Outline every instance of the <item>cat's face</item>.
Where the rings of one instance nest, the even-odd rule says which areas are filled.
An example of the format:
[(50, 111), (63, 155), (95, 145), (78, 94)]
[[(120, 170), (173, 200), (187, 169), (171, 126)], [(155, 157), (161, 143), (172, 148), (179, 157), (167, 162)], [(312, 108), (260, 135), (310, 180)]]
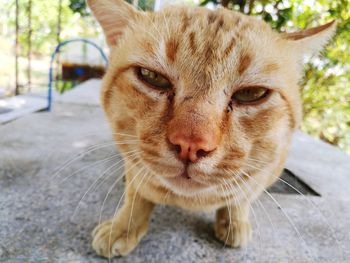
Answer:
[(274, 32), (264, 22), (224, 9), (213, 11), (202, 8), (171, 7), (157, 13), (143, 13), (135, 11), (118, 0), (120, 19), (106, 17), (102, 11), (108, 12), (106, 8), (100, 10), (92, 8), (103, 26), (112, 49), (110, 65), (104, 80), (102, 99), (103, 105), (118, 140), (122, 141), (135, 139), (121, 134), (135, 135), (140, 142), (119, 146), (124, 153), (133, 150), (138, 150), (140, 159), (145, 167), (166, 187), (179, 194), (190, 195), (209, 189), (213, 186), (222, 184), (233, 176), (241, 176), (245, 173), (253, 174), (268, 165), (277, 166), (284, 158), (292, 133), (298, 125), (301, 114), (298, 85), (300, 67), (299, 63), (302, 54), (298, 36), (283, 36)]

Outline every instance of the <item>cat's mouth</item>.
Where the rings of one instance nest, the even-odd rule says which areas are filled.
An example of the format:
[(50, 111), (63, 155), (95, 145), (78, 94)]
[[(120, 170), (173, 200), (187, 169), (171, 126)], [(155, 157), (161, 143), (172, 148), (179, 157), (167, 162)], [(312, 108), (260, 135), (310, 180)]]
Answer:
[(171, 190), (175, 193), (182, 195), (190, 196), (199, 192), (212, 186), (207, 182), (198, 176), (198, 173), (202, 174), (193, 164), (189, 163), (178, 163), (175, 165), (168, 165), (164, 167), (163, 166), (155, 165), (152, 163), (148, 163), (149, 159), (145, 158), (146, 163), (148, 164), (163, 186)]
[(189, 171), (188, 166), (185, 166), (183, 170), (175, 176), (169, 177), (164, 178), (166, 182), (165, 182), (168, 187), (174, 190), (180, 190), (183, 194), (183, 190), (188, 191), (192, 190), (197, 190), (202, 189), (207, 187), (207, 185), (203, 183), (198, 181), (195, 176)]
[(169, 184), (167, 185), (171, 187), (170, 188), (190, 189), (196, 189), (205, 187), (205, 185), (185, 175), (181, 174), (181, 175), (169, 178), (166, 178), (166, 179)]
[(179, 176), (186, 179), (190, 180), (191, 178), (188, 172), (187, 166), (182, 173), (181, 172)]

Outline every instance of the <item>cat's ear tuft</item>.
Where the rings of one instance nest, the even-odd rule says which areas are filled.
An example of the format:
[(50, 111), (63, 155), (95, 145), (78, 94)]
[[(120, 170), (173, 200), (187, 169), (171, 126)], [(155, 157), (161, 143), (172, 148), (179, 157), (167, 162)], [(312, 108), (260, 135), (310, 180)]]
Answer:
[(123, 34), (123, 30), (131, 23), (135, 20), (139, 12), (132, 6), (123, 0), (87, 0), (87, 3), (95, 17), (103, 29), (106, 39), (107, 43), (111, 48), (117, 44), (118, 40)]
[(288, 33), (282, 33), (282, 37), (290, 42), (297, 50), (301, 55), (310, 54), (317, 54), (330, 39), (334, 35), (336, 28), (336, 21), (334, 20), (328, 23), (317, 27), (311, 28), (296, 32)]

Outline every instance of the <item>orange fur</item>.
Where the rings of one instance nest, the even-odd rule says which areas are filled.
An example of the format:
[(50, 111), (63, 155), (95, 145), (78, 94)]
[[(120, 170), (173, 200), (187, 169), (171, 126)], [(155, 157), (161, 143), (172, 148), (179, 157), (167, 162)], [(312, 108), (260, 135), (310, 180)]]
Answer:
[[(105, 256), (125, 255), (133, 249), (146, 232), (149, 218), (154, 204), (174, 205), (191, 210), (201, 210), (218, 209), (215, 230), (218, 238), (234, 247), (246, 245), (252, 234), (249, 222), (249, 204), (281, 174), (292, 134), (300, 122), (301, 112), (298, 84), (301, 74), (300, 60), (305, 52), (316, 51), (328, 40), (334, 30), (335, 23), (299, 34), (286, 35), (274, 32), (263, 21), (224, 9), (213, 11), (202, 8), (173, 6), (154, 13), (141, 12), (134, 10), (122, 0), (88, 0), (89, 5), (104, 29), (111, 50), (109, 67), (103, 81), (101, 101), (117, 141), (140, 139), (139, 143), (118, 146), (122, 154), (132, 150), (140, 151), (136, 159), (126, 157), (126, 198), (123, 207), (112, 221), (119, 222), (112, 227), (109, 221), (97, 227), (94, 233), (93, 245), (98, 254)], [(174, 132), (185, 134), (192, 140), (202, 138), (210, 142), (211, 150), (198, 160), (188, 166), (189, 181), (178, 178), (185, 165), (177, 156), (176, 149), (170, 139)], [(271, 93), (266, 99), (251, 105), (240, 105), (232, 103), (232, 95), (244, 86), (263, 86), (270, 89)], [(135, 71), (139, 66), (161, 74), (173, 84), (171, 90), (157, 90), (139, 80)], [(110, 228), (112, 242), (108, 242), (105, 233)], [(130, 209), (134, 206), (133, 217), (130, 219)], [(125, 239), (126, 230), (133, 238)], [(132, 225), (126, 229), (126, 221), (130, 221)]]

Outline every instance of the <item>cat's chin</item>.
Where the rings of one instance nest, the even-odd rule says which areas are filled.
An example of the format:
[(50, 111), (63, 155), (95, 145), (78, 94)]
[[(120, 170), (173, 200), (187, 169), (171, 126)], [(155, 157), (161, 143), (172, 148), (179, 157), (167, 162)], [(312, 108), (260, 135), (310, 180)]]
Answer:
[(161, 180), (164, 186), (169, 189), (173, 192), (179, 195), (186, 196), (193, 196), (205, 191), (208, 191), (210, 187), (206, 184), (197, 181), (191, 178), (185, 174), (181, 174), (173, 177), (161, 177)]

